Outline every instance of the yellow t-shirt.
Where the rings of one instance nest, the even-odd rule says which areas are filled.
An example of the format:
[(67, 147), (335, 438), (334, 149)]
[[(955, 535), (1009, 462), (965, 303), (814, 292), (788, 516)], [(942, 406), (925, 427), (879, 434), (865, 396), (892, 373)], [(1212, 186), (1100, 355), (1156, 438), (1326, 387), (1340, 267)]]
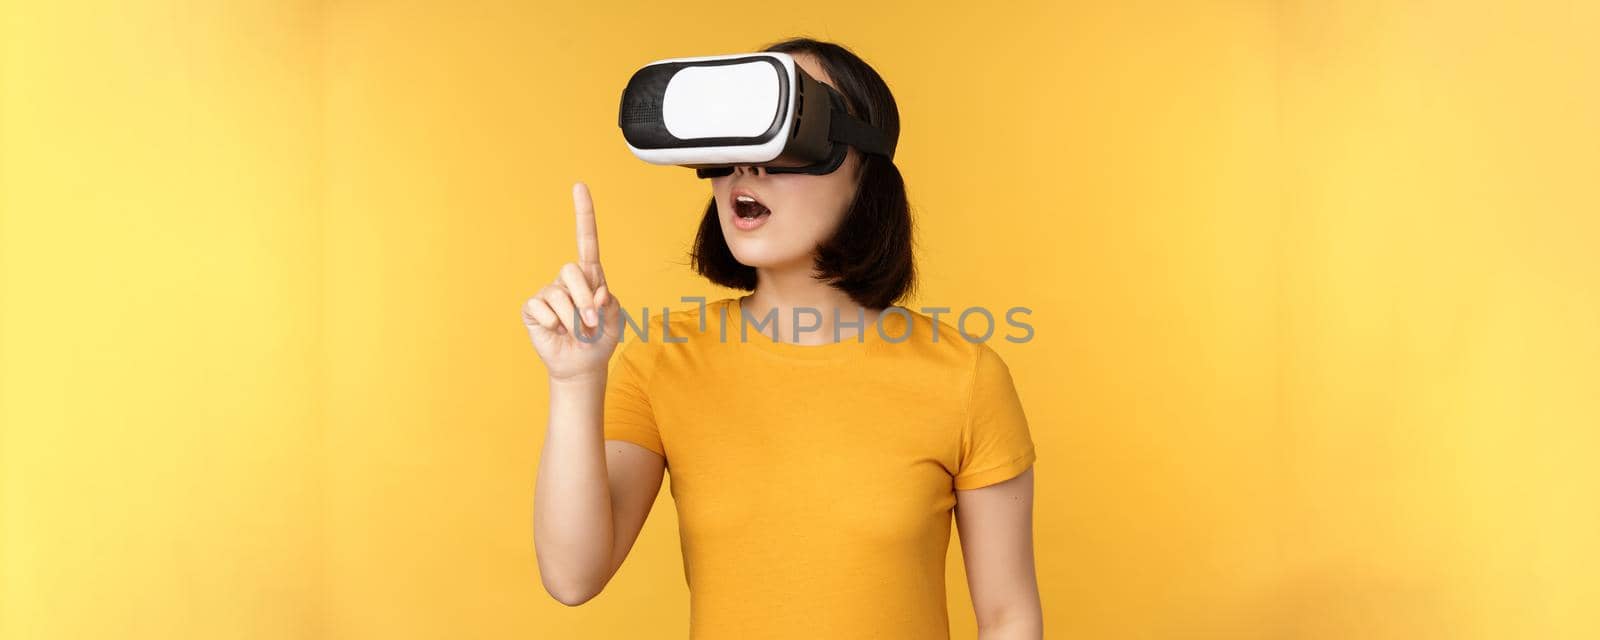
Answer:
[(679, 519), (685, 576), (690, 592), (691, 640), (834, 639), (926, 640), (949, 637), (944, 571), (957, 490), (981, 487), (1015, 477), (1035, 462), (1035, 449), (1006, 365), (987, 344), (969, 342), (951, 325), (914, 311), (883, 314), (882, 331), (869, 322), (860, 336), (820, 345), (777, 344), (751, 325), (743, 342), (738, 298), (672, 311), (668, 343), (658, 311), (651, 315), (645, 340), (626, 330), (610, 375), (605, 401), (604, 438), (630, 441), (664, 455)]

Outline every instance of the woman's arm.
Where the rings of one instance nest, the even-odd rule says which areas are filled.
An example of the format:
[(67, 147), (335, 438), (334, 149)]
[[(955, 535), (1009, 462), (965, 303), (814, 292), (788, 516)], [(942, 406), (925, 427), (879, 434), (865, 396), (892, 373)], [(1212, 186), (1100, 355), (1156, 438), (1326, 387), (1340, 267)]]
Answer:
[(1039, 640), (1043, 635), (1042, 612), (1035, 570), (1032, 535), (1033, 472), (1032, 467), (1014, 478), (981, 488), (957, 491), (956, 517), (968, 582), (981, 640)]
[(622, 328), (620, 303), (610, 291), (600, 264), (594, 207), (586, 186), (580, 183), (573, 190), (579, 261), (561, 266), (556, 279), (524, 304), (523, 319), (533, 343), (549, 373), (549, 420), (538, 467), (533, 509), (534, 543), (542, 584), (555, 599), (573, 607), (594, 597), (612, 577), (628, 553), (659, 491), (666, 459), (632, 442), (604, 441), (603, 414), (608, 378), (607, 364), (618, 343)]
[(580, 605), (596, 596), (615, 574), (630, 551), (658, 495), (664, 476), (664, 457), (641, 446), (621, 440), (603, 440), (601, 422), (605, 382), (604, 375), (599, 380), (551, 381), (549, 424), (538, 468), (534, 504), (534, 540), (541, 581), (552, 597), (569, 606)]

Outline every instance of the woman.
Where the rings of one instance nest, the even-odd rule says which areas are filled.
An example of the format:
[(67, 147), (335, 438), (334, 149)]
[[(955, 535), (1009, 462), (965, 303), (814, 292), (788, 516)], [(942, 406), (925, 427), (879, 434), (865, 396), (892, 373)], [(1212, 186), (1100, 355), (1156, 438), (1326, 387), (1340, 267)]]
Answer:
[[(948, 638), (944, 564), (954, 512), (982, 639), (1042, 637), (1031, 533), (1034, 446), (1007, 368), (989, 346), (964, 339), (950, 325), (893, 305), (913, 288), (911, 219), (901, 175), (889, 159), (851, 149), (841, 167), (829, 174), (771, 173), (745, 165), (710, 180), (712, 195), (696, 240), (692, 264), (714, 283), (752, 293), (672, 312), (666, 325), (656, 316), (624, 346), (613, 369), (606, 367), (624, 329), (621, 308), (600, 267), (593, 208), (585, 185), (575, 185), (579, 257), (524, 306), (524, 322), (549, 375), (551, 409), (535, 495), (535, 545), (544, 587), (561, 602), (576, 606), (597, 595), (622, 564), (658, 495), (664, 469), (670, 471), (690, 598), (690, 637), (697, 639), (802, 638)], [(897, 140), (900, 125), (894, 97), (876, 72), (843, 46), (797, 38), (767, 48), (789, 53), (809, 75), (843, 93), (850, 112)]]

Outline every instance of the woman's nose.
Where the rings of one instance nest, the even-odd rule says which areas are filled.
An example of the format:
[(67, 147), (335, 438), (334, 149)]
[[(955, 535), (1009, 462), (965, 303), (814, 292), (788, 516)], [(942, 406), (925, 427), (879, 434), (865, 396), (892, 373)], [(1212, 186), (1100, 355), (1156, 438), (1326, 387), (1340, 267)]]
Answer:
[(761, 166), (757, 165), (741, 165), (735, 167), (735, 171), (741, 175), (761, 175)]

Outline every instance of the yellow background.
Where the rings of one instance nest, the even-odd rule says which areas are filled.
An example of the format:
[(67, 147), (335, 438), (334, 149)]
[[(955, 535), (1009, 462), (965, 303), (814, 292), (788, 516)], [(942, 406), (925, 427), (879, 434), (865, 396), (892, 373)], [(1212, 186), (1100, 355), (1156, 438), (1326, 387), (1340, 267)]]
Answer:
[[(714, 294), (683, 266), (706, 186), (686, 171), (649, 166), (629, 156), (614, 125), (618, 91), (635, 66), (662, 57), (744, 51), (788, 35), (809, 34), (850, 44), (889, 79), (905, 119), (898, 159), (916, 208), (924, 289), (910, 305), (1032, 307), (1035, 341), (996, 345), (1013, 369), (1038, 442), (1036, 552), (1050, 638), (1591, 638), (1600, 630), (1600, 259), (1600, 117), (1600, 9), (1587, 2), (1042, 2), (988, 6), (868, 3), (182, 2), (8, 2), (0, 17), (0, 638), (684, 638), (688, 609), (671, 501), (664, 493), (633, 555), (603, 595), (577, 609), (562, 606), (540, 590), (531, 549), (530, 499), (546, 401), (541, 368), (518, 321), (518, 306), (573, 254), (569, 184), (587, 179), (596, 197), (606, 271), (630, 306), (676, 304), (677, 295)], [(956, 544), (948, 575), (955, 637), (974, 637)]]

